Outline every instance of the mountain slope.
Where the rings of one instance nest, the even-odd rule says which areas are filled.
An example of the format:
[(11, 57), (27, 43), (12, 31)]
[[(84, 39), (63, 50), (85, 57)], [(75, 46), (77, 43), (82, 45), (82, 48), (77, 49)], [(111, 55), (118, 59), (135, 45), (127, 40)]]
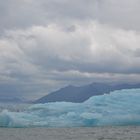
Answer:
[(91, 97), (96, 95), (109, 94), (111, 91), (123, 89), (140, 88), (140, 84), (120, 84), (114, 85), (99, 83), (93, 83), (91, 84), (79, 87), (72, 86), (68, 86), (60, 89), (60, 90), (53, 92), (35, 101), (34, 103), (39, 103), (56, 102), (64, 101), (67, 102), (73, 102), (78, 103), (83, 102)]
[(25, 103), (26, 101), (26, 100), (21, 98), (15, 97), (0, 97), (0, 103)]

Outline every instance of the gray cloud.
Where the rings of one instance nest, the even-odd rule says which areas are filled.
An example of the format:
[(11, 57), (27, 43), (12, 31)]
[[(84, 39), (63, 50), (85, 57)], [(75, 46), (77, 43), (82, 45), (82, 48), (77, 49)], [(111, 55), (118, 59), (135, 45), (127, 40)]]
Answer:
[[(29, 96), (38, 97), (67, 84), (83, 84), (89, 82), (95, 81), (114, 82), (120, 81), (125, 82), (139, 82), (140, 63), (139, 65), (140, 57), (135, 53), (139, 50), (140, 40), (140, 34), (135, 31), (128, 31), (123, 29), (112, 27), (95, 22), (92, 21), (88, 23), (77, 23), (69, 27), (65, 28), (59, 24), (51, 24), (47, 26), (33, 26), (25, 30), (10, 30), (6, 32), (4, 36), (0, 40), (0, 57), (1, 61), (0, 76), (0, 83), (5, 86), (10, 84), (9, 88), (12, 95)], [(2, 88), (1, 92), (6, 91), (8, 96), (9, 92)]]
[(0, 25), (0, 84), (0, 96), (23, 96), (29, 98), (36, 98), (56, 89), (69, 84), (74, 84), (79, 85), (96, 81), (101, 82), (140, 82), (140, 63), (140, 34), (139, 27), (140, 21), (139, 16), (140, 10), (139, 6), (140, 2), (139, 0), (85, 0), (78, 0), (74, 1), (64, 0), (42, 0), (38, 1), (32, 0), (6, 0), (4, 1), (0, 0), (0, 16), (1, 20)]
[(102, 23), (109, 24), (113, 26), (117, 26), (123, 28), (131, 30), (139, 30), (140, 18), (139, 20), (140, 7), (139, 9), (140, 1), (138, 0), (116, 0), (118, 1), (112, 0), (75, 0), (77, 1), (62, 0), (56, 1), (58, 0), (42, 0), (38, 1), (32, 0), (3, 0), (5, 1), (0, 0), (0, 18), (1, 16), (0, 29), (1, 31), (9, 29), (26, 28), (30, 27), (33, 25), (47, 25), (51, 23), (59, 23), (64, 25), (79, 21), (83, 22), (84, 21), (88, 22), (90, 20), (96, 20)]

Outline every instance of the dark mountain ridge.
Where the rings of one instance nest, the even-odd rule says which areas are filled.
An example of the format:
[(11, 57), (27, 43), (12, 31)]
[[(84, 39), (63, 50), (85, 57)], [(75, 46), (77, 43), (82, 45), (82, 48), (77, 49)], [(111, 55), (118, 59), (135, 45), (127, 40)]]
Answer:
[(69, 102), (80, 103), (85, 101), (90, 98), (90, 97), (99, 95), (108, 94), (112, 91), (118, 90), (125, 89), (140, 88), (140, 84), (111, 84), (97, 83), (93, 83), (88, 85), (78, 87), (74, 86), (67, 86), (49, 94), (35, 101), (34, 103), (40, 103), (57, 102), (63, 102), (61, 101)]
[(14, 97), (0, 97), (0, 103), (26, 103), (26, 100), (22, 98)]

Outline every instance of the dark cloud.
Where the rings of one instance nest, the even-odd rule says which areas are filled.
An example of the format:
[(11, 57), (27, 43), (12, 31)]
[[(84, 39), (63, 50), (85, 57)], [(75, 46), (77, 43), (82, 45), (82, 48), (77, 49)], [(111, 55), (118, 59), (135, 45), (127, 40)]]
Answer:
[(33, 25), (47, 25), (51, 23), (53, 23), (68, 24), (79, 21), (83, 22), (87, 22), (90, 20), (96, 20), (102, 23), (109, 24), (113, 26), (116, 26), (121, 27), (126, 29), (130, 29), (139, 30), (140, 18), (139, 20), (140, 7), (139, 9), (140, 1), (138, 0), (116, 0), (118, 1), (112, 0), (75, 0), (77, 1), (62, 0), (56, 1), (58, 0), (42, 0), (38, 1), (32, 0), (3, 0), (5, 1), (0, 0), (0, 18), (1, 16), (0, 29), (1, 31), (9, 29), (25, 28), (30, 27)]
[(74, 84), (78, 85), (93, 82), (114, 82), (140, 82), (140, 75), (139, 77), (140, 69), (140, 48), (139, 50), (140, 40), (139, 23), (140, 25), (139, 14), (140, 10), (139, 5), (140, 4), (139, 0), (117, 0), (119, 1), (111, 0), (78, 0), (74, 1), (64, 0), (42, 0), (38, 1), (30, 0), (6, 0), (4, 1), (0, 0), (0, 19), (1, 17), (0, 28), (1, 33), (0, 42), (0, 96), (22, 96), (30, 98), (38, 97), (65, 85), (70, 84)]

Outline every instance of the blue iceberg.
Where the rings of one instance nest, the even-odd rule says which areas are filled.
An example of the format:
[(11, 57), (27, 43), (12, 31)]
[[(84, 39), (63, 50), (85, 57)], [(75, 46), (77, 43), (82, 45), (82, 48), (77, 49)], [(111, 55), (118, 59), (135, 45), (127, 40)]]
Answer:
[(92, 97), (88, 100), (83, 103), (79, 103), (59, 102), (51, 103), (39, 104), (35, 104), (28, 107), (23, 111), (18, 112), (7, 110), (2, 110), (0, 113), (0, 127), (86, 127), (118, 125), (140, 125), (140, 89), (131, 89), (127, 90), (120, 90), (112, 92), (109, 94), (105, 94), (100, 96), (96, 96)]

